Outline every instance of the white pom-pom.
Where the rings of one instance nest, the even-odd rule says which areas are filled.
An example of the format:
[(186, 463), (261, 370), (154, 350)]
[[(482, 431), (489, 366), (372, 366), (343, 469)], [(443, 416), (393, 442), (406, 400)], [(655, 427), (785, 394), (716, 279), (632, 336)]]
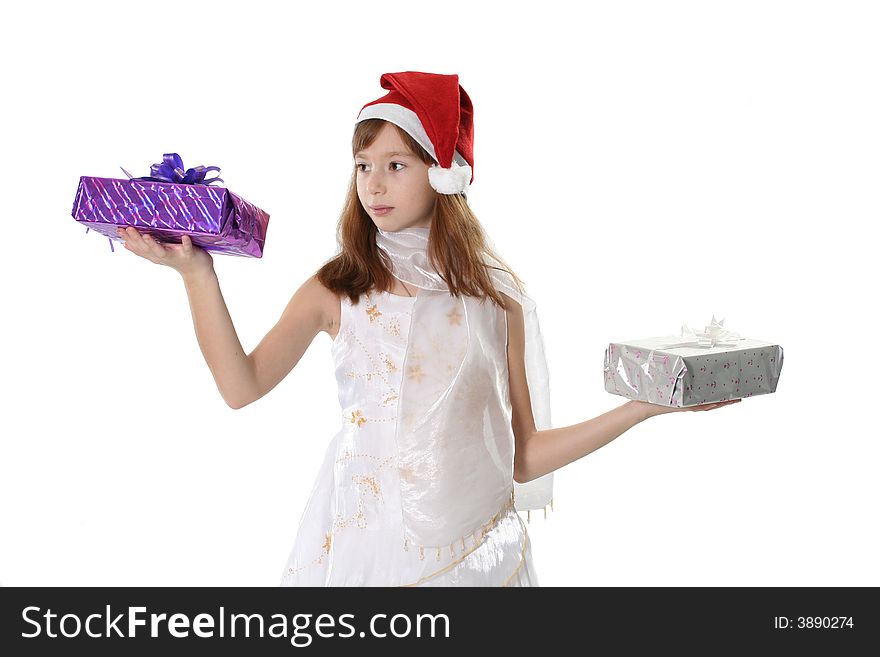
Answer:
[(428, 172), (430, 185), (439, 193), (444, 194), (455, 194), (465, 192), (468, 188), (472, 174), (472, 170), (469, 165), (461, 166), (454, 162), (451, 168), (443, 168), (436, 164), (432, 164)]

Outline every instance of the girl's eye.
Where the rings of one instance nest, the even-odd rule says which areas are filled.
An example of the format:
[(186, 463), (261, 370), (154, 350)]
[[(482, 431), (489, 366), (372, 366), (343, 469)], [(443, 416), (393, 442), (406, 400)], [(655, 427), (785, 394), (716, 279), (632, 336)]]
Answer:
[[(357, 163), (356, 166), (357, 170), (363, 172), (363, 170), (359, 167), (366, 166), (368, 165), (361, 163)], [(402, 167), (406, 166), (402, 163), (398, 162), (392, 162), (391, 165), (399, 165)], [(395, 170), (398, 171), (400, 170)]]

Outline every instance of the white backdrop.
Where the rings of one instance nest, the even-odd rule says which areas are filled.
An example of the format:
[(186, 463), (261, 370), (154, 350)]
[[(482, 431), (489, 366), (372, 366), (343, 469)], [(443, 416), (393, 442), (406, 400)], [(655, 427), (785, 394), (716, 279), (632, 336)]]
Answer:
[(676, 413), (649, 419), (601, 449), (557, 471), (554, 512), (533, 514), (528, 527), (541, 585), (879, 585), (877, 512), (876, 249), (880, 163), (877, 18), (868, 2), (447, 3), (376, 2), (278, 3), (87, 2), (7, 8), (0, 41), (4, 62), (2, 205), (5, 227), (0, 528), (0, 585), (277, 585), (322, 456), (340, 421), (327, 334), (320, 333), (293, 372), (265, 398), (237, 412), (226, 406), (200, 353), (181, 277), (86, 231), (69, 216), (80, 176), (146, 175), (165, 152), (180, 152), (186, 166), (219, 165), (226, 185), (271, 214), (264, 258), (213, 257), (241, 344), (249, 353), (276, 322), (294, 291), (335, 251), (335, 230), (350, 172), (352, 123), (362, 105), (381, 96), (380, 74), (407, 70), (456, 73), (475, 104), (475, 181), (468, 199), (488, 233), (537, 301), (550, 365), (554, 427), (580, 423), (624, 403), (603, 390), (603, 353), (609, 341), (702, 328), (715, 314), (733, 332), (782, 344), (786, 356), (777, 392), (713, 411)]

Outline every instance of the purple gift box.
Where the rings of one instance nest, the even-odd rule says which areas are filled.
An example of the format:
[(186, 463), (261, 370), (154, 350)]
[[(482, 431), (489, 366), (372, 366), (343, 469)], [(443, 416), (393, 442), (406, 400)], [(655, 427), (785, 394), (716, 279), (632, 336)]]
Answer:
[(150, 177), (133, 178), (123, 169), (129, 179), (122, 179), (81, 176), (72, 211), (73, 218), (90, 229), (105, 235), (111, 240), (123, 240), (116, 232), (118, 226), (132, 227), (140, 232), (149, 234), (158, 241), (180, 243), (182, 234), (189, 235), (193, 244), (207, 251), (247, 257), (262, 257), (269, 217), (263, 210), (223, 187), (212, 187), (211, 183), (222, 179), (216, 177), (204, 182), (204, 173), (219, 168), (198, 166), (184, 171), (179, 155), (173, 153), (164, 155), (163, 163), (152, 165)]

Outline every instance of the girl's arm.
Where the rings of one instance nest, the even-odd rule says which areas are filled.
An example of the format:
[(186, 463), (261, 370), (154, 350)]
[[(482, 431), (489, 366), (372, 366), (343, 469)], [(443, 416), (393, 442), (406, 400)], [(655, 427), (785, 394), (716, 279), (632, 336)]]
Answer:
[(518, 483), (525, 483), (556, 470), (600, 448), (649, 417), (672, 412), (710, 410), (742, 401), (737, 399), (681, 408), (673, 408), (636, 400), (630, 400), (603, 414), (579, 424), (537, 431), (535, 426), (525, 371), (525, 333), (522, 307), (511, 298), (508, 320), (508, 358), (513, 429), (515, 437), (514, 480)]
[(117, 231), (129, 251), (156, 264), (170, 267), (181, 274), (186, 288), (198, 342), (221, 395), (230, 407), (238, 409), (260, 398), (277, 385), (294, 367), (319, 330), (330, 330), (337, 325), (340, 312), (339, 298), (327, 289), (313, 276), (297, 290), (277, 324), (249, 356), (244, 353), (223, 298), (210, 254), (193, 245), (189, 235), (184, 235), (180, 244), (162, 244), (147, 234), (142, 235), (132, 227), (119, 227)]
[(312, 342), (317, 333), (323, 330), (329, 333), (335, 328), (338, 332), (341, 311), (340, 297), (328, 289), (313, 275), (303, 283), (290, 300), (277, 323), (267, 334), (248, 357), (251, 369), (251, 386), (242, 405), (246, 405), (263, 397), (283, 380), (296, 365)]
[(211, 269), (182, 275), (188, 298), (198, 343), (222, 397), (231, 408), (240, 408), (254, 386), (251, 366), (239, 340), (221, 292), (215, 269)]
[(525, 367), (525, 334), (523, 313), (520, 305), (510, 297), (508, 316), (508, 359), (512, 413), (512, 426), (515, 438), (514, 480), (518, 483), (524, 483), (554, 471), (605, 445), (644, 419), (643, 410), (636, 404), (630, 401), (602, 415), (579, 424), (540, 431), (536, 430), (527, 383)]
[(645, 419), (642, 412), (634, 401), (631, 400), (603, 414), (579, 424), (533, 432), (523, 443), (525, 454), (521, 471), (515, 474), (515, 480), (522, 483), (535, 479), (572, 462), (602, 447)]
[(197, 337), (201, 350), (223, 398), (232, 409), (239, 409), (260, 398), (272, 389), (291, 371), (315, 336), (326, 324), (326, 294), (331, 294), (313, 276), (297, 290), (278, 322), (250, 355), (245, 355), (222, 295), (215, 271), (211, 268), (200, 272), (183, 275)]

